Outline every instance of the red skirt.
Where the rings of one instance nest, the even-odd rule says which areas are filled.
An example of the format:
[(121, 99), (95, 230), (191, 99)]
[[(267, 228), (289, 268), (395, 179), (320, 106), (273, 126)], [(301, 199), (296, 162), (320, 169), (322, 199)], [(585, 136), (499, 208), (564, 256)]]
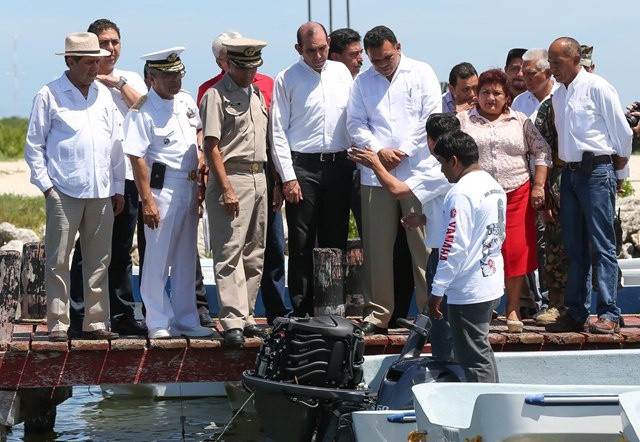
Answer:
[(504, 261), (504, 268), (505, 278), (509, 278), (524, 275), (533, 271), (538, 268), (537, 257), (537, 239), (535, 221), (535, 212), (530, 203), (530, 184), (527, 180), (522, 186), (515, 190), (507, 193), (506, 224), (506, 237), (502, 247), (502, 253)]

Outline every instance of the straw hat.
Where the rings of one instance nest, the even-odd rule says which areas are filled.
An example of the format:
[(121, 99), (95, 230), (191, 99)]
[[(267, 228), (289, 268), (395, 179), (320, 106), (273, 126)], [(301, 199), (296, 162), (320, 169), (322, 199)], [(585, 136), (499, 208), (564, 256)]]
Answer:
[(109, 51), (100, 48), (98, 39), (95, 33), (81, 32), (73, 33), (67, 35), (65, 39), (65, 51), (56, 53), (56, 55), (73, 56), (79, 56), (100, 57), (112, 55)]

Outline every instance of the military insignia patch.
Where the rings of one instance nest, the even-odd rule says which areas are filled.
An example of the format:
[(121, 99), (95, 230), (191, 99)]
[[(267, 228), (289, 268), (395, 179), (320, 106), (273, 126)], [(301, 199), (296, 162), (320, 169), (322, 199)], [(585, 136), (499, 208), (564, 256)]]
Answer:
[(171, 62), (175, 62), (178, 57), (178, 54), (174, 52), (167, 57), (167, 61)]
[(247, 47), (243, 52), (245, 56), (252, 56), (256, 53), (256, 49), (253, 47)]

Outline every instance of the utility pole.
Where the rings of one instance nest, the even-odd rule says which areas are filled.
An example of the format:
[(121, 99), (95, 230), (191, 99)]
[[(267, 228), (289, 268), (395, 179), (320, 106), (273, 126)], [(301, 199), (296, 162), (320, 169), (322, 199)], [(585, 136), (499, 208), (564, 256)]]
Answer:
[[(329, 28), (328, 32), (331, 33), (333, 30), (333, 0), (328, 0), (329, 16)], [(346, 27), (350, 27), (350, 0), (345, 0), (346, 8)], [(308, 0), (308, 21), (312, 21), (312, 16), (311, 11), (312, 1)]]
[(13, 37), (13, 78), (14, 112), (14, 116), (18, 116), (18, 73), (17, 42), (18, 38), (16, 34)]

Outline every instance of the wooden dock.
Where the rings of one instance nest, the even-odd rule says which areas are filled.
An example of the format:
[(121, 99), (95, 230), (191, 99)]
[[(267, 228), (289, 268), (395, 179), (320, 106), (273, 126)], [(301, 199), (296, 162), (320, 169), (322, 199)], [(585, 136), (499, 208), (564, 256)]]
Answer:
[[(72, 386), (77, 385), (236, 381), (240, 379), (242, 371), (254, 368), (261, 340), (256, 338), (248, 339), (243, 347), (236, 349), (223, 349), (220, 329), (212, 338), (204, 339), (176, 338), (165, 340), (153, 340), (126, 337), (112, 341), (92, 341), (72, 339), (67, 342), (49, 342), (44, 324), (15, 324), (10, 342), (0, 344), (0, 389)], [(625, 315), (625, 325), (617, 335), (598, 335), (587, 333), (546, 333), (542, 327), (536, 327), (531, 320), (525, 320), (525, 331), (520, 334), (507, 333), (505, 323), (499, 320), (492, 322), (490, 340), (495, 351), (532, 351), (640, 348), (640, 315)], [(396, 329), (385, 335), (366, 336), (365, 341), (365, 354), (398, 354), (405, 342), (409, 332), (405, 329)], [(426, 344), (424, 351), (430, 352), (430, 345)]]

